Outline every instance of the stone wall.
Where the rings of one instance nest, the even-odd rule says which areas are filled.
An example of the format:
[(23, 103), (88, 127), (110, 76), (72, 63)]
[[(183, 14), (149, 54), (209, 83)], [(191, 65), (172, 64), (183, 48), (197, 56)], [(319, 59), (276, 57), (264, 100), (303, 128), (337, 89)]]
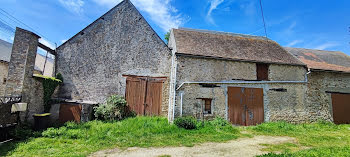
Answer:
[(225, 81), (240, 80), (238, 79), (245, 80), (257, 80), (256, 69), (256, 63), (242, 62), (230, 61), (226, 60), (210, 59), (192, 57), (182, 56), (177, 56), (177, 82), (181, 84), (182, 82), (189, 81)]
[[(142, 16), (129, 1), (124, 1), (114, 8), (62, 45), (57, 50), (57, 73), (62, 73), (64, 80), (64, 85), (61, 87), (57, 96), (61, 98), (89, 101), (101, 103), (105, 101), (107, 97), (113, 94), (125, 95), (126, 79), (123, 75), (132, 75), (156, 77), (170, 77), (170, 73), (171, 57), (169, 49), (153, 30)], [(163, 94), (162, 115), (167, 114), (169, 91), (169, 78), (163, 85)]]
[(44, 112), (44, 107), (43, 94), (44, 94), (42, 82), (43, 78), (33, 76), (29, 81), (27, 86), (28, 88), (28, 90), (25, 95), (26, 98), (22, 101), (28, 104), (26, 112), (22, 112), (20, 115), (21, 121), (25, 121), (31, 124), (34, 124), (34, 119), (33, 115), (35, 114), (39, 114)]
[(5, 94), (5, 92), (6, 82), (3, 81), (6, 81), (8, 73), (8, 62), (6, 62), (0, 61), (0, 97), (4, 96)]
[(305, 80), (306, 68), (302, 66), (298, 66), (284, 65), (271, 64), (269, 67), (269, 74), (268, 74), (270, 82), (271, 81), (303, 81)]
[(314, 71), (309, 74), (306, 95), (307, 99), (306, 104), (310, 113), (310, 121), (316, 121), (320, 119), (331, 121), (333, 121), (332, 110), (332, 104), (331, 93), (327, 93), (330, 92), (350, 93), (350, 74), (348, 73), (323, 72), (314, 72)]
[[(254, 81), (243, 81), (246, 80), (256, 80), (256, 63), (240, 62), (224, 60), (197, 58), (193, 57), (177, 56), (177, 88), (182, 83), (187, 81), (192, 82), (201, 82), (205, 81), (212, 82), (226, 82), (226, 83), (215, 83), (216, 87), (204, 87), (198, 84), (184, 84), (176, 93), (175, 117), (188, 115), (199, 115), (200, 111), (200, 104), (202, 100), (197, 98), (212, 98), (212, 114), (206, 116), (211, 118), (217, 116), (228, 118), (228, 102), (227, 87), (233, 87), (258, 88), (263, 88), (264, 114), (265, 121), (270, 121), (285, 120), (291, 122), (304, 122), (309, 116), (305, 102), (306, 83), (301, 83), (305, 80), (306, 68), (302, 66), (280, 65), (271, 64), (269, 67), (269, 80), (274, 81), (302, 81), (298, 83), (274, 83)], [(243, 80), (238, 83), (232, 82), (232, 80)], [(274, 89), (283, 89), (283, 91), (279, 91)], [(229, 80), (233, 83), (227, 83)], [(182, 110), (181, 107), (181, 101), (182, 103)]]

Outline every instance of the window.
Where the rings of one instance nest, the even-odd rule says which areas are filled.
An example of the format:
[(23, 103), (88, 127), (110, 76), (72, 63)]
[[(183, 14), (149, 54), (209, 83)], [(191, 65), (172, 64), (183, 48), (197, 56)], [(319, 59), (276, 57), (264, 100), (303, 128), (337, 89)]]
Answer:
[(3, 78), (3, 84), (6, 84), (7, 79), (5, 78)]
[(207, 114), (211, 114), (211, 101), (213, 100), (209, 99), (204, 99), (204, 103), (205, 101), (204, 106), (204, 113)]
[(212, 108), (211, 110), (212, 104), (212, 99), (210, 98), (198, 98), (196, 99), (201, 99), (202, 101), (202, 106), (204, 115), (205, 114), (212, 114)]
[(257, 80), (262, 81), (264, 80), (265, 81), (269, 80), (268, 79), (268, 77), (269, 65), (267, 64), (258, 63), (256, 64)]

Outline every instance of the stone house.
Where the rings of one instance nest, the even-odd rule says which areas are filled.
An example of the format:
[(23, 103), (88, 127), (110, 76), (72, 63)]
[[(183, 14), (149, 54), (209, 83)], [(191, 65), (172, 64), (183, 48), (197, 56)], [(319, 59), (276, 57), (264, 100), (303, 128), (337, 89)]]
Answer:
[(347, 114), (350, 110), (350, 57), (342, 52), (336, 51), (329, 51), (308, 49), (298, 48), (284, 48), (288, 51), (297, 57), (304, 63), (308, 66), (309, 69), (306, 96), (306, 100), (305, 105), (308, 109), (309, 113), (309, 119), (313, 121), (319, 119), (323, 119), (327, 120), (332, 121), (337, 124), (350, 124), (350, 116)]
[(268, 39), (261, 37), (229, 33), (189, 29), (182, 28), (180, 29), (172, 29), (169, 42), (169, 46), (172, 50), (173, 64), (173, 74), (172, 78), (174, 97), (171, 103), (173, 107), (173, 117), (192, 115), (201, 117), (203, 113), (205, 118), (211, 118), (218, 116), (225, 118), (237, 125), (252, 125), (266, 121), (286, 120), (292, 122), (300, 122), (305, 121), (308, 114), (304, 105), (307, 77), (306, 75), (307, 71), (306, 65), (289, 53), (277, 43)]

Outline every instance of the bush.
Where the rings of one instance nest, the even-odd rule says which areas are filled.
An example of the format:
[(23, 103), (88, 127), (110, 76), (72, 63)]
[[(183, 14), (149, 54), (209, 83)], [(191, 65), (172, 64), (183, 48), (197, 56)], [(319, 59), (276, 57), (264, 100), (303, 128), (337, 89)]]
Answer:
[(102, 120), (122, 120), (129, 117), (134, 117), (137, 115), (132, 111), (131, 111), (125, 99), (121, 96), (115, 95), (113, 95), (108, 98), (106, 103), (102, 104), (99, 104), (99, 106), (94, 107), (95, 114), (94, 114), (97, 119)]
[(229, 122), (223, 118), (221, 117), (217, 117), (213, 120), (208, 122), (210, 123), (210, 124), (216, 127), (220, 127), (231, 126), (230, 122)]
[(190, 116), (188, 117), (181, 117), (174, 120), (174, 124), (179, 127), (182, 128), (190, 130), (192, 129), (196, 129), (197, 127), (197, 121), (194, 117), (190, 117)]

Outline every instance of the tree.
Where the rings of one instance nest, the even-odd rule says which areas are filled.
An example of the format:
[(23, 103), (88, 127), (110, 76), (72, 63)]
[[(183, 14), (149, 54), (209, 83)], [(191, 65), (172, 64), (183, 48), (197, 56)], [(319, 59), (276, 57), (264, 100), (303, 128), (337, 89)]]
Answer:
[(167, 42), (168, 43), (169, 42), (170, 32), (169, 30), (165, 35), (165, 39)]

